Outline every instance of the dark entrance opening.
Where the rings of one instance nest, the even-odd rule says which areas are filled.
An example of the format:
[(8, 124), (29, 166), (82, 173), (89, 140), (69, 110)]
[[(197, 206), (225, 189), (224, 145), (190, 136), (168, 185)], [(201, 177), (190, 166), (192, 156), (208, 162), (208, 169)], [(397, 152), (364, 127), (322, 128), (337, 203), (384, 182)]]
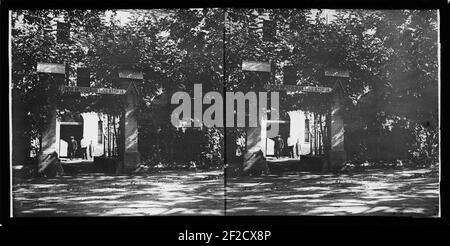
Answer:
[[(283, 141), (285, 147), (282, 152), (282, 156), (288, 156), (287, 147), (287, 142), (290, 135), (290, 123), (291, 125), (290, 119), (284, 119), (286, 120), (281, 120), (277, 122), (267, 122), (266, 128), (266, 132), (270, 127), (270, 126), (274, 124), (278, 124), (279, 134)], [(267, 138), (267, 136), (265, 140), (266, 142), (266, 156), (275, 157), (274, 143), (275, 139), (276, 138)]]
[[(60, 127), (60, 157), (68, 157), (68, 145), (71, 136), (75, 136), (74, 137), (78, 144), (78, 147), (83, 136), (83, 125), (82, 123), (74, 122), (61, 122)], [(79, 147), (77, 151), (75, 157), (79, 158), (80, 156), (81, 158), (81, 148)]]

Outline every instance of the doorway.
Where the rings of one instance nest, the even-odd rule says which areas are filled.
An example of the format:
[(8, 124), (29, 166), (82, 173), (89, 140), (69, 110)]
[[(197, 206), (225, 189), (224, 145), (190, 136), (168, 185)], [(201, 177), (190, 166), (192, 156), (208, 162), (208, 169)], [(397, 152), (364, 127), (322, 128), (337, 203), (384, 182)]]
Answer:
[[(68, 144), (71, 138), (73, 135), (78, 144), (79, 145), (81, 140), (83, 137), (83, 123), (81, 122), (60, 122), (60, 129), (59, 150), (59, 156), (62, 157), (68, 157)], [(76, 151), (75, 156), (76, 158), (81, 157), (81, 148), (78, 148), (77, 153)]]
[[(283, 141), (286, 147), (287, 147), (287, 143), (288, 139), (290, 136), (290, 122), (289, 120), (285, 121), (280, 120), (276, 121), (274, 121), (268, 120), (270, 121), (265, 121), (266, 131), (267, 132), (273, 124), (278, 124), (279, 134)], [(266, 138), (262, 141), (265, 141), (265, 155), (267, 156), (271, 156), (271, 157), (275, 156), (275, 148), (274, 150), (275, 143), (274, 138), (268, 138), (266, 134), (261, 134)], [(289, 154), (284, 151), (284, 153), (282, 153), (283, 156)]]

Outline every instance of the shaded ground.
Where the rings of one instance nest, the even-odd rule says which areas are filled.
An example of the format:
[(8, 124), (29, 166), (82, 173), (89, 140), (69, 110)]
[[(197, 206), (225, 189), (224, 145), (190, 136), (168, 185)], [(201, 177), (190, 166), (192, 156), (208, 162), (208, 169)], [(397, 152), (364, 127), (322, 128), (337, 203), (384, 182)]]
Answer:
[(402, 169), (357, 171), (350, 174), (329, 175), (307, 172), (279, 172), (270, 176), (227, 178), (226, 197), (223, 187), (224, 183), (222, 171), (164, 171), (145, 175), (119, 176), (100, 174), (76, 174), (50, 179), (14, 179), (13, 196), (14, 216), (129, 216), (152, 215), (223, 215), (225, 202), (227, 208), (226, 215), (356, 215), (437, 216), (439, 207), (439, 188), (438, 173), (435, 169)]
[(156, 174), (133, 176), (110, 176), (102, 174), (79, 174), (75, 176), (66, 176), (50, 179), (44, 179), (22, 180), (13, 186), (13, 196), (14, 216), (129, 216), (152, 215), (222, 215), (224, 205), (223, 192), (223, 180), (221, 171), (202, 172), (198, 173), (190, 171), (164, 171)]
[(307, 172), (295, 172), (259, 177), (231, 178), (227, 179), (227, 215), (352, 215), (413, 216), (417, 217), (430, 216), (438, 216), (439, 206), (439, 180), (437, 170), (421, 169), (404, 169), (400, 170), (368, 170), (350, 174), (328, 175), (315, 174)]
[(292, 171), (298, 172), (302, 171), (315, 172), (320, 172), (322, 169), (322, 164), (320, 158), (316, 157), (302, 156), (301, 160), (296, 158), (292, 158), (282, 157), (278, 159), (274, 157), (268, 157), (267, 159), (270, 170), (273, 173), (279, 173), (294, 172)]

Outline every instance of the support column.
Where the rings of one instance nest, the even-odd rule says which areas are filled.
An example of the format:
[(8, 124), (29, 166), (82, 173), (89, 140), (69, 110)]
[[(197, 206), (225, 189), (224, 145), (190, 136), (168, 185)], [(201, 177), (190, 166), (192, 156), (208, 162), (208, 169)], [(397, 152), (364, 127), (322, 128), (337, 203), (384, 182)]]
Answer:
[[(45, 83), (50, 92), (58, 93), (57, 89), (59, 86), (64, 84), (65, 72), (65, 65), (61, 64), (43, 63), (37, 63), (37, 71), (39, 75), (39, 83)], [(49, 118), (42, 134), (42, 140), (41, 145), (42, 147), (41, 152), (44, 154), (49, 154), (57, 151), (57, 147), (56, 136), (57, 135), (56, 128), (56, 102), (53, 102), (53, 106), (52, 104)]]
[(267, 172), (266, 161), (262, 151), (261, 132), (261, 125), (258, 121), (258, 127), (248, 127), (246, 132), (247, 136), (246, 141), (246, 149), (243, 155), (244, 159), (243, 168), (244, 173), (251, 173), (253, 169), (256, 172), (260, 172), (262, 171)]
[(133, 92), (129, 91), (127, 94), (127, 105), (125, 108), (125, 127), (124, 136), (125, 140), (124, 145), (125, 143), (124, 160), (124, 167), (126, 171), (133, 170), (137, 167), (140, 162), (140, 154), (138, 150), (138, 126), (135, 113), (137, 108), (136, 107), (136, 97)]
[(330, 166), (331, 170), (336, 170), (341, 168), (344, 164), (346, 160), (346, 152), (344, 146), (344, 123), (343, 114), (342, 91), (341, 89), (335, 88), (332, 95), (331, 117), (331, 133), (330, 138), (331, 142), (330, 157)]
[(125, 172), (130, 172), (134, 170), (140, 163), (140, 154), (138, 148), (138, 123), (136, 117), (137, 108), (139, 97), (139, 92), (136, 86), (138, 84), (143, 80), (143, 75), (139, 72), (130, 71), (122, 70), (124, 71), (119, 71), (120, 87), (124, 89), (127, 89), (125, 110), (124, 115), (124, 131), (122, 135), (124, 139), (124, 144), (123, 163)]
[(329, 124), (330, 143), (329, 160), (329, 167), (332, 171), (341, 169), (346, 161), (346, 153), (344, 145), (344, 121), (343, 116), (344, 94), (343, 86), (342, 82), (348, 81), (349, 75), (349, 71), (340, 69), (330, 68), (325, 71), (325, 75), (330, 85), (333, 85), (333, 90), (332, 95)]
[[(38, 173), (44, 173), (48, 170), (52, 169), (52, 166), (58, 162), (57, 142), (57, 127), (56, 123), (57, 111), (56, 102), (50, 99), (50, 110), (46, 124), (42, 132), (41, 147), (41, 151), (38, 156)], [(47, 88), (48, 93), (58, 93), (58, 87), (64, 84), (65, 74), (65, 65), (61, 64), (43, 63), (37, 63), (37, 71), (39, 75), (39, 83), (43, 83), (45, 85), (42, 87)]]
[(42, 153), (45, 154), (49, 154), (57, 151), (57, 147), (56, 136), (57, 135), (56, 128), (56, 107), (53, 107), (50, 113), (51, 114), (49, 118), (48, 125), (47, 123), (46, 128), (42, 133)]
[[(248, 127), (248, 119), (249, 115), (246, 111), (246, 148), (243, 154), (243, 172), (246, 174), (256, 174), (258, 175), (264, 173), (268, 174), (269, 170), (264, 153), (265, 144), (261, 141), (263, 140), (261, 136), (262, 133), (261, 128), (262, 112), (259, 112), (260, 103), (260, 96), (258, 93), (256, 99), (258, 104), (253, 106), (258, 107), (257, 123), (257, 127)], [(250, 71), (248, 80), (246, 79), (248, 87), (246, 92), (251, 91), (263, 91), (264, 84), (269, 83), (270, 79), (271, 71), (269, 63), (264, 63), (258, 64), (257, 62), (256, 66), (246, 71)], [(249, 69), (245, 67), (249, 64), (243, 63), (243, 70)], [(267, 108), (270, 104), (266, 104), (265, 108)], [(238, 110), (249, 110), (248, 108)], [(259, 68), (257, 67), (263, 65), (263, 67)], [(267, 101), (267, 98), (263, 99)]]

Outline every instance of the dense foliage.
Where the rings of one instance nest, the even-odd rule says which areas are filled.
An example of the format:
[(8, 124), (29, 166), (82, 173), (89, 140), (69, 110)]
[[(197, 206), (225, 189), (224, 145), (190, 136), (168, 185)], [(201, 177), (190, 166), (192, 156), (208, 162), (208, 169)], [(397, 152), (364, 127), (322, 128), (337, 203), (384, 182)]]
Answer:
[[(85, 10), (79, 11), (52, 10), (14, 11), (12, 17), (12, 69), (14, 105), (24, 105), (23, 136), (28, 139), (38, 137), (48, 117), (50, 105), (58, 103), (59, 114), (96, 111), (113, 115), (120, 121), (122, 102), (117, 96), (95, 95), (84, 97), (77, 95), (61, 95), (37, 81), (36, 62), (68, 63), (71, 69), (70, 84), (74, 81), (75, 65), (88, 66), (93, 72), (93, 85), (112, 88), (117, 78), (117, 69), (126, 67), (144, 71), (139, 118), (141, 150), (144, 160), (152, 164), (176, 162), (182, 160), (221, 164), (224, 150), (233, 154), (236, 150), (223, 147), (224, 128), (192, 129), (192, 133), (177, 130), (168, 123), (171, 110), (170, 95), (177, 90), (192, 91), (194, 83), (203, 83), (203, 91), (244, 90), (253, 83), (251, 76), (242, 72), (240, 68), (242, 60), (270, 61), (274, 72), (270, 78), (262, 78), (277, 83), (282, 81), (282, 66), (287, 61), (292, 64), (302, 85), (328, 86), (322, 72), (328, 67), (338, 67), (350, 70), (350, 79), (345, 85), (348, 101), (346, 105), (346, 149), (351, 160), (402, 159), (436, 161), (438, 157), (438, 69), (437, 16), (435, 11), (417, 10), (374, 11), (362, 10), (340, 10), (328, 21), (321, 11), (276, 9), (182, 9), (176, 10), (131, 11), (130, 21), (121, 24), (116, 18), (106, 18), (106, 14), (115, 17), (116, 11)], [(323, 120), (329, 109), (326, 97), (316, 95), (284, 96), (285, 111), (299, 109), (317, 113)], [(48, 31), (55, 18), (70, 24), (71, 36), (67, 42), (57, 42), (56, 32)], [(270, 41), (262, 39), (261, 14), (275, 21), (276, 32)], [(234, 143), (243, 134), (242, 129), (227, 129), (227, 142)], [(175, 158), (163, 160), (160, 153), (168, 153)], [(196, 147), (189, 143), (199, 143)]]

